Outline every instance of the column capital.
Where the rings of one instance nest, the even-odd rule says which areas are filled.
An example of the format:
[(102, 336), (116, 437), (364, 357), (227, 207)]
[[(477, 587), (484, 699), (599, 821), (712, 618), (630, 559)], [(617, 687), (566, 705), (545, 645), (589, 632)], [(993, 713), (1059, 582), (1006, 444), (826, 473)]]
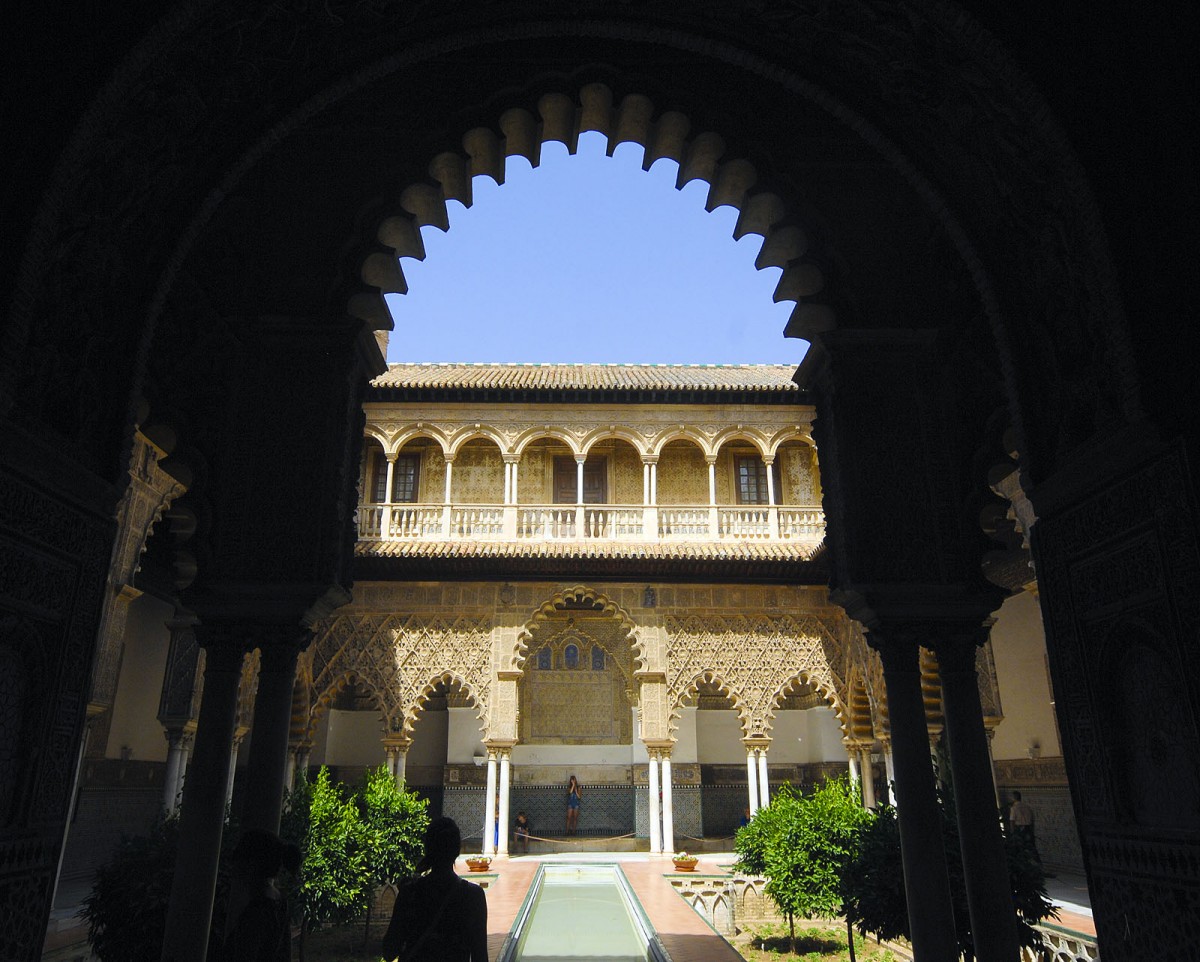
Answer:
[(390, 463), (394, 463), (398, 459), (399, 451), (385, 451), (385, 456), (386, 460)]
[(443, 455), (445, 463), (450, 464), (454, 463), (456, 459), (456, 452), (445, 452), (444, 450)]
[(521, 453), (502, 453), (502, 459), (505, 464), (519, 464), (522, 458)]
[(766, 752), (769, 748), (771, 743), (771, 739), (767, 737), (755, 736), (757, 737), (743, 738), (742, 741), (748, 753), (758, 750)]
[(641, 459), (642, 463), (646, 465), (656, 465), (659, 460), (659, 455), (655, 454), (642, 454)]
[(710, 455), (705, 455), (705, 463), (711, 466), (716, 464), (718, 460), (718, 454), (712, 454)]

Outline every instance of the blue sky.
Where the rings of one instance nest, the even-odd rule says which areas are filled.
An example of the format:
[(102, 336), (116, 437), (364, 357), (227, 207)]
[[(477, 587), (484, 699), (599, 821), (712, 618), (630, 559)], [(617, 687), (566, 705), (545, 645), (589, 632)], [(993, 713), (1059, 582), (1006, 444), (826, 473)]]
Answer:
[(608, 159), (603, 136), (583, 134), (573, 157), (562, 144), (544, 144), (540, 166), (533, 170), (523, 158), (509, 158), (504, 186), (477, 176), (472, 208), (450, 203), (450, 231), (424, 228), (425, 260), (402, 259), (409, 293), (387, 297), (396, 324), (389, 347), (389, 361), (492, 361), (626, 363), (799, 363), (807, 344), (781, 336), (793, 303), (771, 303), (779, 269), (753, 269), (762, 238), (752, 234), (735, 243), (731, 238), (737, 212), (728, 206), (709, 213), (703, 209), (708, 185), (697, 180), (680, 192), (674, 186), (678, 165), (661, 160), (648, 172), (641, 171), (642, 147), (625, 143)]

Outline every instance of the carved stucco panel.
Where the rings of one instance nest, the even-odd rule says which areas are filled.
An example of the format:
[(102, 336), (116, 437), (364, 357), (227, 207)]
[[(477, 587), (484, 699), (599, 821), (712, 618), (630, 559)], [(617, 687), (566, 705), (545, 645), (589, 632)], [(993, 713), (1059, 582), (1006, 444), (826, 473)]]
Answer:
[(813, 614), (777, 617), (728, 615), (667, 616), (665, 627), (668, 649), (667, 682), (672, 723), (677, 717), (683, 701), (702, 678), (711, 678), (725, 687), (738, 713), (745, 737), (765, 737), (769, 731), (777, 697), (800, 677), (817, 688), (844, 723), (845, 716), (847, 659), (844, 642)]
[(422, 615), (342, 614), (317, 627), (312, 648), (310, 734), (318, 717), (350, 677), (357, 678), (375, 698), (387, 731), (410, 734), (425, 697), (440, 680), (455, 681), (472, 698), (485, 727), (490, 715), (494, 676), (491, 619), (484, 617)]

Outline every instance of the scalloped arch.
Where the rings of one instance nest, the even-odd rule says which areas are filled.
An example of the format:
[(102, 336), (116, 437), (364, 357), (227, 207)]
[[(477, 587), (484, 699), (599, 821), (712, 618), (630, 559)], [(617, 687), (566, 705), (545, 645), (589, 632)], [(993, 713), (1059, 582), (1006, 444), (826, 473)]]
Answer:
[(751, 233), (764, 238), (754, 264), (759, 271), (774, 266), (782, 271), (773, 295), (774, 302), (793, 301), (795, 305), (785, 329), (791, 336), (808, 337), (837, 326), (831, 306), (812, 300), (826, 288), (822, 268), (809, 257), (808, 234), (791, 214), (780, 196), (757, 188), (760, 174), (750, 160), (728, 156), (725, 140), (715, 132), (705, 131), (692, 135), (692, 121), (673, 109), (655, 116), (654, 104), (644, 95), (631, 92), (614, 105), (612, 91), (604, 83), (585, 84), (574, 99), (558, 92), (540, 96), (536, 115), (522, 107), (509, 108), (499, 115), (494, 128), (474, 127), (462, 133), (462, 152), (441, 152), (428, 165), (429, 181), (409, 185), (400, 191), (396, 209), (382, 218), (375, 237), (380, 246), (363, 254), (357, 275), (365, 287), (349, 295), (345, 311), (384, 331), (393, 327), (384, 295), (408, 293), (400, 258), (425, 259), (421, 227), (449, 230), (448, 201), (455, 200), (469, 208), (474, 200), (470, 184), (475, 176), (488, 176), (498, 185), (504, 184), (506, 158), (521, 155), (537, 168), (543, 142), (561, 142), (574, 154), (581, 132), (597, 132), (608, 138), (608, 155), (621, 143), (636, 143), (644, 149), (643, 170), (662, 158), (678, 163), (677, 190), (698, 179), (709, 184), (706, 211), (729, 205), (739, 211), (732, 235), (735, 241)]
[(361, 685), (369, 694), (373, 704), (380, 714), (381, 725), (386, 726), (390, 721), (390, 714), (387, 704), (387, 700), (382, 693), (376, 690), (359, 672), (352, 668), (348, 668), (330, 680), (323, 690), (312, 699), (305, 736), (309, 741), (315, 737), (316, 726), (322, 716), (329, 711), (333, 700), (353, 682)]
[(769, 700), (763, 717), (764, 731), (770, 732), (779, 703), (789, 690), (799, 684), (808, 684), (815, 688), (829, 707), (833, 709), (843, 731), (846, 733), (849, 719), (846, 706), (835, 690), (831, 688), (815, 674), (806, 669), (802, 669), (796, 672), (775, 689)]
[(523, 671), (523, 666), (528, 654), (528, 643), (537, 625), (548, 620), (558, 613), (557, 605), (573, 601), (577, 603), (585, 601), (601, 605), (604, 612), (615, 615), (626, 629), (626, 636), (631, 642), (634, 673), (645, 668), (645, 658), (642, 641), (638, 633), (637, 624), (629, 613), (621, 606), (596, 589), (580, 584), (559, 591), (537, 608), (517, 634), (512, 655), (512, 663), (517, 670)]
[(430, 696), (440, 683), (454, 684), (460, 692), (468, 697), (476, 711), (476, 717), (482, 725), (486, 724), (486, 706), (480, 696), (460, 673), (449, 669), (427, 679), (412, 705), (405, 709), (403, 717), (403, 734), (411, 738), (419, 715)]
[(678, 696), (672, 701), (668, 711), (668, 733), (677, 731), (684, 700), (697, 692), (701, 683), (713, 683), (730, 700), (737, 715), (744, 738), (750, 736), (751, 709), (745, 702), (740, 692), (736, 690), (717, 672), (711, 669), (706, 669), (695, 674), (689, 682), (679, 690)]

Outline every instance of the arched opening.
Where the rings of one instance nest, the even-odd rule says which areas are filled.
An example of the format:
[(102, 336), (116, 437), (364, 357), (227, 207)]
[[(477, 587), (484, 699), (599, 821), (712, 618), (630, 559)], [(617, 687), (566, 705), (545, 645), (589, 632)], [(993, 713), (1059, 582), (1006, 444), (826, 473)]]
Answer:
[(347, 673), (319, 699), (313, 709), (309, 728), (312, 747), (309, 763), (315, 767), (327, 766), (333, 779), (348, 785), (358, 782), (366, 770), (386, 764), (382, 738), (384, 721), (379, 696), (353, 673)]

